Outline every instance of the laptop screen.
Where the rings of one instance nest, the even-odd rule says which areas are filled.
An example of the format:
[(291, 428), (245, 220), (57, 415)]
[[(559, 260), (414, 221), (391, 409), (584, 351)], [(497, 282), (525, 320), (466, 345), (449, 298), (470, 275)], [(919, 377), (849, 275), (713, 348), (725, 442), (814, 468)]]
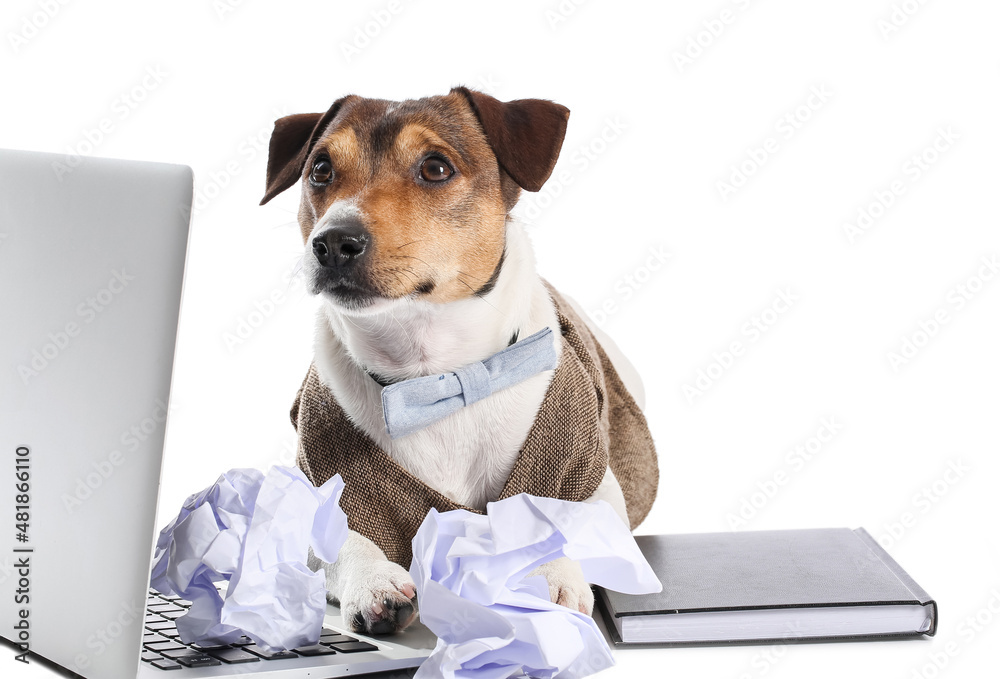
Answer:
[(0, 357), (0, 458), (7, 471), (0, 486), (0, 513), (8, 522), (0, 540), (0, 635), (20, 645), (15, 654), (26, 648), (85, 677), (135, 677), (141, 638), (170, 382), (186, 252), (193, 179), (189, 167), (88, 158), (67, 169), (64, 156), (0, 150)]

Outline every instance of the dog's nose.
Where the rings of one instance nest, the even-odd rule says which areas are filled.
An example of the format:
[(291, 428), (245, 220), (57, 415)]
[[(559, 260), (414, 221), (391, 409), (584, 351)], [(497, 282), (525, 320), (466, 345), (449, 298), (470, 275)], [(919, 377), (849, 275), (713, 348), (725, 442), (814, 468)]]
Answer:
[(321, 266), (335, 268), (353, 265), (363, 258), (369, 249), (371, 239), (368, 231), (362, 225), (352, 223), (340, 225), (330, 228), (319, 234), (313, 240), (313, 250), (317, 260)]

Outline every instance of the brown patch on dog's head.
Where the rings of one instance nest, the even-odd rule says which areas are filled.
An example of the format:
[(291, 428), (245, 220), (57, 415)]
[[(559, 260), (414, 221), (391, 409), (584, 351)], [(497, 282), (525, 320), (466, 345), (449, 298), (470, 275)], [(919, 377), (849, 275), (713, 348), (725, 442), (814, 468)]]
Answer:
[(553, 171), (565, 133), (568, 109), (545, 100), (521, 100), (503, 103), (488, 95), (458, 87), (445, 96), (395, 102), (350, 96), (337, 100), (326, 113), (290, 115), (277, 121), (270, 142), (264, 203), (303, 179), (298, 218), (307, 253), (313, 291), (328, 294), (347, 307), (362, 308), (379, 298), (394, 299), (413, 295), (441, 304), (490, 291), (503, 262), (506, 218), (522, 189), (538, 191)]

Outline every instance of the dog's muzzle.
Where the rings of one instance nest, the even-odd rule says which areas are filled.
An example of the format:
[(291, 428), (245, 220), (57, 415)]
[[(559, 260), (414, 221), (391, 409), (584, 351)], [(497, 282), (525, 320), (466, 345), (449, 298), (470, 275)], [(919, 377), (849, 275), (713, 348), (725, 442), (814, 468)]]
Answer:
[(363, 263), (370, 251), (371, 235), (360, 223), (353, 221), (328, 228), (315, 236), (312, 243), (313, 253), (321, 267), (328, 269), (344, 269), (356, 267)]
[(311, 253), (314, 263), (311, 267), (313, 292), (329, 294), (347, 307), (359, 308), (368, 305), (379, 292), (372, 286), (370, 273), (373, 245), (372, 235), (358, 219), (346, 219), (327, 225), (311, 238)]

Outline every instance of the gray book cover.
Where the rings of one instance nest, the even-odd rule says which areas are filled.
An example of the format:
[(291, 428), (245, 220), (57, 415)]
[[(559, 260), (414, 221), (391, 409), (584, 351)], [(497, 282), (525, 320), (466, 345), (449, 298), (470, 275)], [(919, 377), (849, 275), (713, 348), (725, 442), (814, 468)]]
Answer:
[[(664, 587), (661, 593), (637, 596), (598, 589), (613, 642), (622, 643), (614, 624), (614, 617), (764, 609), (896, 605), (928, 606), (931, 623), (927, 632), (915, 631), (905, 636), (934, 635), (937, 623), (937, 604), (878, 544), (864, 529), (831, 528), (817, 529), (637, 536), (637, 543)], [(883, 635), (864, 635), (869, 638)]]

